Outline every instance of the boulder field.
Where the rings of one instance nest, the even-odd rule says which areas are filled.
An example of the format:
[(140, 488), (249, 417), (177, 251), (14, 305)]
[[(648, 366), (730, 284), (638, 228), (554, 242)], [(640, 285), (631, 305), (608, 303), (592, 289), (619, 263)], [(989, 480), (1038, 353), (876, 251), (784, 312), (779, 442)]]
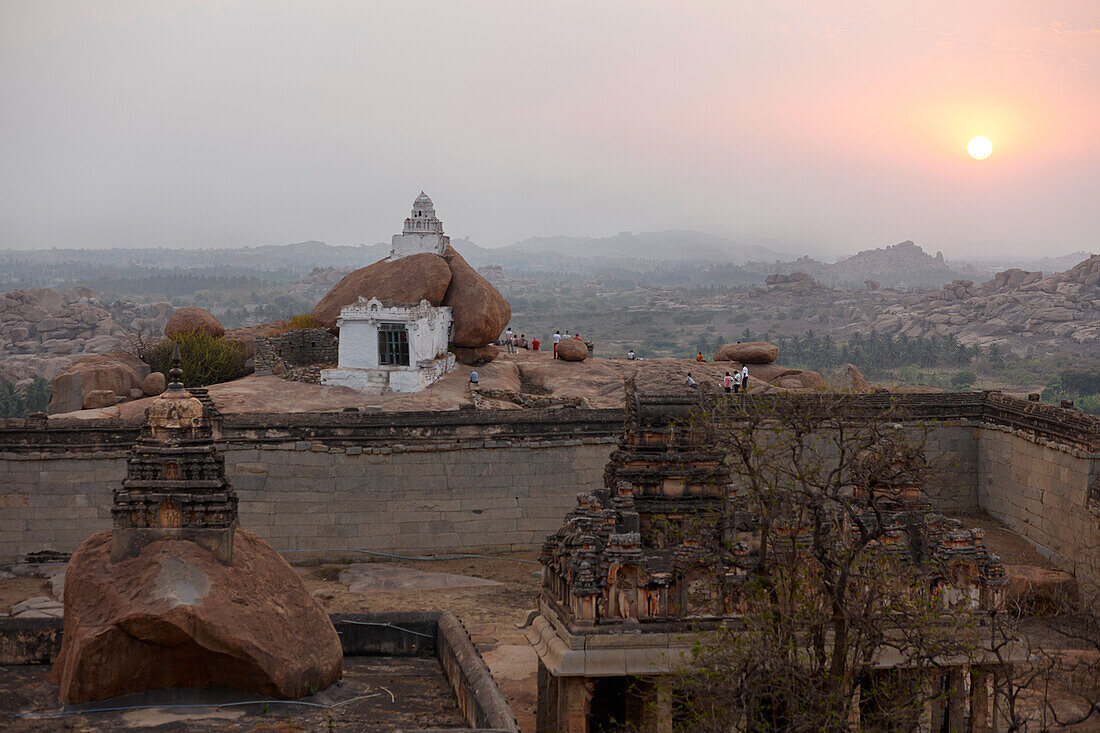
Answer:
[(50, 414), (105, 407), (115, 404), (119, 396), (129, 399), (131, 390), (142, 390), (144, 378), (149, 375), (149, 367), (134, 355), (121, 352), (86, 356), (73, 362), (56, 376), (51, 382), (52, 394), (48, 410)]

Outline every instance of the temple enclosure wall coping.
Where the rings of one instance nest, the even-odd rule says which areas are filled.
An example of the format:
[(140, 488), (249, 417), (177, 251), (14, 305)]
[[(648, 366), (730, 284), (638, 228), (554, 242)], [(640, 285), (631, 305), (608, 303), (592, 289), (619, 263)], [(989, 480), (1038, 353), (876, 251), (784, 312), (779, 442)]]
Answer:
[[(224, 452), (228, 477), (239, 495), (241, 525), (257, 532), (278, 550), (352, 557), (355, 550), (408, 554), (533, 550), (558, 527), (579, 494), (601, 483), (605, 464), (621, 437), (625, 411), (560, 408), (501, 411), (288, 413), (222, 415), (214, 422), (217, 447)], [(1100, 584), (1100, 420), (1072, 410), (986, 393), (844, 396), (854, 409), (874, 410), (893, 403), (930, 426), (927, 450), (937, 468), (926, 494), (944, 512), (981, 507), (1034, 544), (1040, 552), (1087, 584)], [(111, 493), (126, 475), (125, 457), (138, 435), (139, 421), (27, 418), (0, 422), (0, 563), (18, 562), (28, 553), (49, 549), (70, 553), (91, 533), (110, 527)], [(636, 407), (654, 421), (674, 418), (690, 400), (680, 396), (640, 395)]]

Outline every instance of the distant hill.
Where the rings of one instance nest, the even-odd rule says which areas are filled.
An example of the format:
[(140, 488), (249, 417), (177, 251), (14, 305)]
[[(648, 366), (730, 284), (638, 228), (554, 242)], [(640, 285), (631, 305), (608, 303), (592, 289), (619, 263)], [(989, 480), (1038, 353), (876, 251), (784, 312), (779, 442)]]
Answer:
[(216, 266), (273, 271), (283, 269), (310, 269), (318, 265), (335, 266), (361, 266), (388, 255), (390, 244), (351, 246), (333, 246), (316, 240), (291, 244), (233, 248), (207, 249), (166, 249), (160, 248), (138, 249), (74, 249), (0, 250), (0, 265), (17, 262), (39, 264), (83, 263), (125, 266), (172, 268), (198, 268)]
[(905, 289), (938, 287), (958, 279), (971, 278), (981, 273), (967, 264), (948, 264), (938, 251), (934, 257), (910, 240), (895, 245), (863, 251), (834, 263), (824, 263), (805, 256), (793, 261), (772, 264), (754, 263), (749, 267), (756, 273), (777, 274), (806, 273), (823, 283), (834, 287), (853, 288), (863, 287), (866, 280), (874, 280), (884, 287)]
[(1059, 273), (1069, 270), (1082, 261), (1087, 259), (1092, 255), (1084, 251), (1079, 251), (1056, 257), (1002, 257), (978, 259), (974, 258), (964, 258), (960, 261), (970, 265), (984, 272), (993, 273), (1015, 268), (1030, 271), (1041, 271), (1047, 274)]
[(668, 230), (635, 234), (624, 232), (612, 237), (597, 238), (560, 236), (531, 238), (512, 245), (491, 251), (495, 255), (518, 255), (532, 258), (561, 257), (591, 260), (681, 262), (687, 260), (695, 261), (744, 263), (756, 259), (780, 259), (779, 255), (774, 251), (758, 245), (745, 245), (727, 238), (691, 230)]

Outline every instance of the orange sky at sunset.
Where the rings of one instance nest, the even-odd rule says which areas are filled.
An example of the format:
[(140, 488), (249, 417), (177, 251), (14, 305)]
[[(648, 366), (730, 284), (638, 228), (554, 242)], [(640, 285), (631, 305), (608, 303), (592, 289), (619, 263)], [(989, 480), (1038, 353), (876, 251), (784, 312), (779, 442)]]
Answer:
[[(386, 241), (418, 190), (429, 190), (449, 231), (490, 247), (533, 236), (690, 228), (741, 238), (768, 238), (839, 253), (911, 240), (949, 256), (1042, 250), (1048, 254), (1097, 249), (1100, 148), (1100, 4), (1091, 0), (928, 2), (679, 2), (275, 2), (0, 2), (0, 91), (11, 106), (0, 119), (0, 248), (59, 246), (241, 246), (315, 239), (341, 244)], [(977, 134), (990, 138), (995, 150), (982, 162), (967, 156), (966, 143)]]

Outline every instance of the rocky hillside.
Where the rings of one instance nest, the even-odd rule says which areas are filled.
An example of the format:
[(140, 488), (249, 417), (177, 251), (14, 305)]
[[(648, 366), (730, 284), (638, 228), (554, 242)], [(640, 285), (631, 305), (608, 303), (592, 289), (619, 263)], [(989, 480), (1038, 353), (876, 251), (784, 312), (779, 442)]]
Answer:
[(790, 262), (767, 264), (752, 264), (746, 267), (758, 272), (785, 274), (802, 273), (810, 275), (827, 285), (846, 288), (861, 288), (868, 279), (883, 287), (906, 289), (937, 287), (961, 277), (974, 277), (980, 272), (968, 265), (957, 263), (947, 263), (939, 251), (933, 256), (911, 241), (905, 241), (895, 245), (863, 251), (834, 263), (825, 263), (806, 256)]
[(120, 301), (104, 302), (89, 288), (76, 288), (63, 293), (51, 288), (35, 288), (0, 293), (0, 380), (14, 383), (37, 376), (52, 379), (73, 361), (83, 355), (108, 353), (127, 346), (127, 336), (143, 330), (160, 335), (173, 310), (171, 305), (162, 303), (146, 306)]
[(878, 332), (903, 333), (911, 337), (955, 334), (963, 343), (1000, 344), (1018, 356), (1036, 356), (1065, 351), (1067, 345), (1076, 346), (1078, 352), (1100, 357), (1100, 255), (1094, 255), (1065, 272), (1045, 277), (1043, 273), (1012, 269), (999, 273), (989, 281), (977, 286), (970, 280), (957, 280), (945, 286), (938, 292), (926, 295), (911, 304), (899, 304), (886, 307), (870, 323)]

